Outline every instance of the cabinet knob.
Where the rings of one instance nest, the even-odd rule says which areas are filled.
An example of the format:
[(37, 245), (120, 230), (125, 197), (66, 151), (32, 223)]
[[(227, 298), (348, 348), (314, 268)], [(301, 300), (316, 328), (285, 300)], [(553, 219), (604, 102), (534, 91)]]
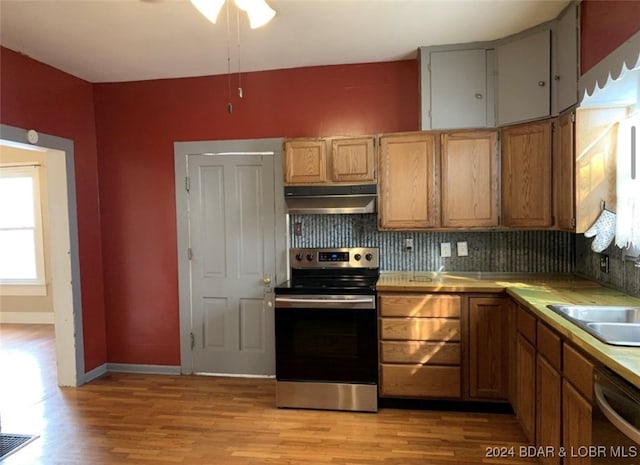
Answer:
[(476, 99), (483, 99), (483, 94), (479, 93), (475, 93), (475, 95), (474, 95)]
[(540, 87), (544, 87), (546, 84), (546, 82), (541, 80), (542, 81), (538, 81), (538, 86)]

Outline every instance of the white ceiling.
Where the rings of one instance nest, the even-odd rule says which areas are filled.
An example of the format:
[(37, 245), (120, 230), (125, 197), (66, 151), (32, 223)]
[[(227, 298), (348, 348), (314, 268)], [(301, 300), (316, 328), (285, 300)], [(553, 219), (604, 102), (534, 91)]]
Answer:
[[(243, 12), (238, 16), (232, 3), (228, 22), (224, 10), (216, 25), (211, 24), (186, 0), (0, 0), (0, 44), (91, 82), (114, 82), (222, 74), (227, 74), (229, 66), (227, 56), (231, 57), (230, 71), (252, 71), (322, 65), (391, 61), (416, 57), (416, 48), (421, 46), (491, 40), (507, 36), (553, 18), (568, 4), (568, 0), (267, 0), (278, 13), (272, 22), (260, 29), (250, 30)], [(238, 17), (240, 31), (238, 44)]]

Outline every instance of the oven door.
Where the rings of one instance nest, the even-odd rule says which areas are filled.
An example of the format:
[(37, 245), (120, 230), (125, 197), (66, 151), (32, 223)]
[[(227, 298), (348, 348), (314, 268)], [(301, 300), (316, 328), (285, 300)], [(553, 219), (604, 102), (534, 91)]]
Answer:
[(628, 465), (632, 463), (637, 463), (640, 456), (640, 390), (636, 387), (631, 385), (612, 372), (603, 368), (598, 368), (594, 374), (594, 403), (592, 415), (592, 444), (598, 446), (590, 455), (592, 465)]
[(336, 383), (377, 384), (378, 372), (377, 328), (377, 314), (374, 295), (337, 296), (333, 295), (286, 295), (276, 296), (275, 305), (276, 357), (276, 378), (280, 381), (310, 381)]

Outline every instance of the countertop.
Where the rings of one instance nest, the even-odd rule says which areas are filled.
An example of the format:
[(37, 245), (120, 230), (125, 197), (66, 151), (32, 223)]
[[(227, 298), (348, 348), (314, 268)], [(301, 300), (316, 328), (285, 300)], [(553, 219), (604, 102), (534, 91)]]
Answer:
[(569, 274), (494, 273), (389, 272), (382, 272), (377, 284), (378, 292), (401, 291), (408, 292), (454, 292), (493, 293), (505, 292), (580, 349), (636, 386), (640, 387), (640, 347), (622, 347), (605, 344), (569, 321), (547, 308), (547, 304), (587, 304), (640, 306), (640, 298), (603, 286), (596, 282)]

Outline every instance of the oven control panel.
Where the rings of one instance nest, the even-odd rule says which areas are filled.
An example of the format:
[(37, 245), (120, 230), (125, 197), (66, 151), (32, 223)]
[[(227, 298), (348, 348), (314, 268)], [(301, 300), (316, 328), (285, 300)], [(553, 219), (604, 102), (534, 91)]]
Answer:
[(379, 249), (374, 247), (372, 248), (365, 248), (360, 247), (356, 248), (292, 248), (290, 251), (290, 258), (291, 268), (300, 269), (341, 268), (379, 268)]

